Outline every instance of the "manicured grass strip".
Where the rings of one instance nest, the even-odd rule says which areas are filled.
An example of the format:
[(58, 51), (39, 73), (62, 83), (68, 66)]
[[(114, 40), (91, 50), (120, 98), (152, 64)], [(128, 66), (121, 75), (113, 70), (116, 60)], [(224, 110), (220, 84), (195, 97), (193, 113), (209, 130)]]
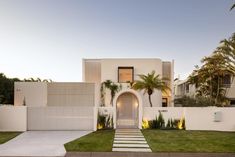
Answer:
[(227, 153), (231, 152), (235, 153), (235, 132), (227, 132), (205, 131), (194, 131), (174, 130), (142, 130), (143, 133), (147, 141), (153, 152), (227, 152)]
[(108, 152), (112, 151), (112, 147), (114, 136), (114, 130), (100, 130), (102, 131), (97, 131), (89, 134), (80, 138), (65, 144), (65, 149), (68, 151), (89, 152), (87, 151), (100, 152)]
[(20, 132), (0, 132), (0, 144), (2, 144), (12, 139), (22, 133)]

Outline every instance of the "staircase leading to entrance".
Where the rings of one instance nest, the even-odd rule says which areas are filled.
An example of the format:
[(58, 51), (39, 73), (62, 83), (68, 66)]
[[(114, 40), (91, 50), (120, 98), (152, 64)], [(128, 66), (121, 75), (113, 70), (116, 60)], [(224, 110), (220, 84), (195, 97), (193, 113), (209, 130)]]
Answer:
[(139, 129), (117, 129), (115, 132), (115, 134), (112, 151), (125, 152), (151, 152), (151, 150), (144, 137), (142, 133)]

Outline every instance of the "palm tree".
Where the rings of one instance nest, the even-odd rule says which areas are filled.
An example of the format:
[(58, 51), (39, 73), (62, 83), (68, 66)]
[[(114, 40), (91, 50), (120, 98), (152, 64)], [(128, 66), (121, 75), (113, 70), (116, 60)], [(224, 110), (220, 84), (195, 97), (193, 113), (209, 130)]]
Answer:
[(235, 8), (235, 2), (230, 9), (230, 11)]
[(144, 90), (144, 94), (147, 93), (148, 95), (150, 105), (152, 108), (153, 104), (152, 106), (151, 96), (155, 90), (160, 90), (166, 92), (167, 89), (171, 89), (167, 86), (166, 81), (169, 79), (163, 78), (161, 80), (160, 76), (155, 74), (155, 71), (151, 71), (153, 72), (146, 74), (148, 75), (137, 75), (141, 78), (133, 84), (132, 88), (136, 90)]
[(194, 84), (197, 89), (197, 95), (207, 97), (214, 101), (215, 105), (222, 105), (225, 103), (226, 99), (226, 92), (228, 87), (223, 85), (223, 79), (224, 81), (226, 74), (228, 77), (228, 75), (232, 77), (232, 79), (235, 75), (235, 34), (233, 34), (231, 38), (221, 41), (221, 45), (218, 47), (216, 49), (212, 54), (212, 55), (203, 58), (201, 62), (203, 64), (200, 68), (196, 66), (196, 68), (190, 76), (188, 80), (189, 83)]
[(103, 91), (104, 93), (103, 89), (104, 90), (103, 86), (108, 89), (110, 90), (111, 96), (110, 105), (114, 106), (113, 105), (113, 100), (116, 94), (121, 88), (122, 87), (115, 84), (115, 83), (110, 80), (106, 80), (106, 81), (102, 83), (101, 87), (102, 89), (101, 88), (102, 92), (102, 98), (103, 100), (101, 101), (104, 101), (104, 95)]

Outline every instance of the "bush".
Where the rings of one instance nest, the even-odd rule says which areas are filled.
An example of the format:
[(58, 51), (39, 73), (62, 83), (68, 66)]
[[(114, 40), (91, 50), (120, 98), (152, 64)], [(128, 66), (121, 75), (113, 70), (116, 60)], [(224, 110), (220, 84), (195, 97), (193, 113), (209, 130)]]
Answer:
[(200, 107), (215, 106), (214, 100), (213, 100), (210, 98), (199, 96), (195, 97), (195, 98), (187, 96), (182, 96), (184, 97), (180, 98), (174, 100), (175, 106), (190, 107)]
[(161, 112), (159, 112), (158, 121), (159, 122), (157, 122), (160, 129), (164, 129), (165, 127), (165, 121)]
[(98, 112), (97, 127), (98, 130), (105, 129), (113, 129), (113, 117), (112, 119), (111, 115), (106, 116), (99, 113)]

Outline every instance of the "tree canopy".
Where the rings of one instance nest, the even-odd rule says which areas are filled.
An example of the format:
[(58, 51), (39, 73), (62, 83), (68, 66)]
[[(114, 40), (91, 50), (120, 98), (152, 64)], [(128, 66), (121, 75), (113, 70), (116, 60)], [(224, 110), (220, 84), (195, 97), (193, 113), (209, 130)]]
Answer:
[(39, 78), (36, 79), (32, 78), (20, 80), (19, 78), (10, 78), (6, 77), (3, 73), (0, 73), (0, 104), (13, 104), (14, 102), (14, 82), (52, 82), (52, 80), (48, 80), (46, 79), (42, 80)]
[(189, 77), (189, 83), (193, 84), (196, 86), (197, 90), (197, 95), (210, 98), (214, 101), (215, 105), (222, 106), (227, 105), (226, 92), (229, 85), (226, 85), (226, 81), (227, 79), (231, 83), (235, 75), (235, 34), (233, 34), (229, 39), (225, 39), (220, 42), (220, 44), (216, 49), (210, 56), (204, 57), (201, 61), (202, 65), (201, 67), (197, 66), (196, 65), (195, 69)]
[(166, 92), (166, 90), (170, 90), (170, 88), (168, 87), (166, 82), (169, 80), (166, 78), (160, 78), (160, 75), (156, 75), (154, 70), (153, 72), (146, 74), (148, 75), (142, 75), (144, 74), (139, 75), (140, 79), (140, 80), (135, 81), (132, 87), (133, 89), (138, 90), (144, 90), (144, 93), (147, 93), (149, 97), (149, 101), (151, 108), (153, 105), (152, 106), (151, 96), (155, 90), (158, 90)]

